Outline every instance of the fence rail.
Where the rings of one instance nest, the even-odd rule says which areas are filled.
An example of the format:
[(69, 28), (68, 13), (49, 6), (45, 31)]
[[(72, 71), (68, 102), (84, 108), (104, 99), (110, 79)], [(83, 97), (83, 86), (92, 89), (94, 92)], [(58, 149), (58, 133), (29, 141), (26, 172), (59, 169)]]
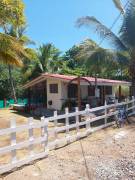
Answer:
[[(56, 110), (54, 113), (54, 116), (48, 118), (42, 117), (40, 122), (34, 122), (33, 118), (29, 118), (27, 124), (17, 126), (15, 119), (11, 120), (10, 128), (0, 130), (0, 136), (8, 136), (10, 137), (8, 146), (0, 147), (0, 155), (9, 154), (11, 159), (7, 164), (0, 164), (0, 174), (10, 171), (14, 169), (23, 165), (28, 164), (38, 159), (48, 156), (50, 150), (60, 147), (64, 145), (80, 139), (80, 138), (88, 136), (91, 133), (114, 124), (114, 120), (111, 118), (118, 114), (116, 107), (123, 105), (125, 105), (129, 115), (135, 114), (135, 100), (133, 96), (132, 100), (128, 100), (122, 103), (117, 103), (109, 105), (106, 104), (103, 106), (91, 109), (90, 109), (89, 105), (86, 105), (86, 109), (84, 111), (80, 111), (76, 108), (75, 112), (69, 112), (68, 108), (65, 109), (65, 114), (61, 115), (58, 115)], [(28, 135), (27, 140), (20, 142), (17, 141), (17, 135), (23, 131), (27, 131)], [(18, 159), (17, 154), (19, 150), (23, 150), (27, 148), (28, 154), (22, 159)], [(38, 152), (33, 151), (36, 145), (41, 145), (42, 151)], [(41, 133), (39, 137), (34, 136), (34, 129), (38, 129)], [(49, 124), (54, 125), (49, 128)]]

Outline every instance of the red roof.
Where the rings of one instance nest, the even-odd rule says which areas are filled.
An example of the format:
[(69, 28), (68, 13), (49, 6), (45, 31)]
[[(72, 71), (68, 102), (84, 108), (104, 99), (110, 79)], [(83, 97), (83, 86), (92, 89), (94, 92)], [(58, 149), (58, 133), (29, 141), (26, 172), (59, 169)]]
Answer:
[[(47, 78), (51, 78), (58, 79), (66, 81), (70, 81), (74, 79), (75, 78), (77, 78), (77, 76), (73, 76), (67, 75), (55, 74), (45, 73), (41, 75), (37, 78), (29, 82), (25, 85), (24, 84), (24, 88), (26, 88), (34, 85), (40, 82), (41, 82)], [(131, 83), (126, 81), (113, 80), (100, 78), (97, 78), (97, 83), (105, 84), (109, 84), (122, 85), (131, 85)], [(82, 77), (85, 79), (89, 81), (90, 82), (95, 82), (95, 78), (93, 77)]]
[[(75, 78), (77, 78), (77, 76), (64, 75), (58, 74), (53, 74), (46, 73), (42, 74), (44, 76), (48, 76), (49, 77), (61, 79), (70, 81), (71, 80)], [(121, 84), (121, 83), (124, 84), (130, 84), (130, 82), (124, 81), (114, 80), (99, 78), (97, 78), (97, 82), (100, 83), (108, 83)], [(84, 78), (91, 82), (95, 82), (95, 78), (93, 77), (82, 77)]]

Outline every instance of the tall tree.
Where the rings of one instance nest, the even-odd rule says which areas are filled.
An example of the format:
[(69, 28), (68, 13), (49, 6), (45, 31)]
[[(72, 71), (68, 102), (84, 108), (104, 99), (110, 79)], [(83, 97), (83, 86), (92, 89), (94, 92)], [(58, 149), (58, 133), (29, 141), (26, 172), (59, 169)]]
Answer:
[[(24, 46), (28, 44), (34, 43), (34, 42), (30, 40), (26, 35), (25, 37), (25, 33), (26, 27), (24, 26), (19, 26), (17, 29), (15, 26), (11, 26), (6, 33), (14, 38), (15, 38), (20, 42), (18, 43), (22, 45), (20, 46)], [(11, 64), (9, 64), (8, 67), (9, 72), (9, 76), (11, 84), (13, 95), (15, 102), (17, 102), (16, 90), (14, 82), (14, 77), (13, 79), (12, 73), (14, 66)], [(31, 50), (29, 48), (25, 48), (25, 50), (24, 48), (25, 54), (29, 55), (29, 60), (31, 56)], [(26, 58), (23, 53), (23, 56), (21, 58), (21, 63), (23, 63), (24, 57)]]
[[(125, 52), (125, 50), (128, 54), (129, 62), (128, 66), (129, 72), (131, 78), (132, 84), (132, 95), (134, 95), (135, 97), (135, 0), (129, 0), (123, 15), (123, 23), (121, 27), (119, 32), (119, 36), (118, 36), (108, 28), (99, 21), (94, 17), (87, 16), (82, 18), (78, 19), (77, 23), (78, 27), (85, 26), (88, 28), (91, 27), (95, 29), (98, 35), (105, 40), (109, 41), (113, 47), (122, 52)], [(118, 2), (120, 3), (120, 1), (117, 1)], [(116, 5), (116, 1), (113, 2), (115, 2)], [(121, 6), (122, 8), (121, 4), (119, 4)]]
[(43, 45), (39, 47), (38, 52), (38, 59), (39, 65), (41, 72), (50, 72), (50, 73), (54, 72), (58, 70), (57, 64), (56, 64), (59, 59), (60, 51), (56, 48), (55, 47), (53, 44), (49, 43), (47, 44), (43, 44)]
[(30, 79), (32, 79), (36, 77), (42, 73), (46, 72), (53, 73), (59, 73), (61, 71), (62, 65), (62, 58), (60, 57), (60, 53), (61, 53), (53, 44), (49, 43), (48, 43), (40, 46), (37, 50), (38, 51), (33, 52), (33, 56), (32, 57), (33, 61), (30, 62), (26, 60), (24, 64), (24, 66), (22, 70), (24, 74), (24, 81), (26, 81)]
[[(99, 77), (108, 77), (110, 78), (116, 76), (117, 70), (118, 72), (120, 68), (119, 66), (119, 62), (116, 58), (116, 52), (115, 54), (112, 50), (106, 49), (104, 49), (98, 46), (95, 42), (90, 39), (86, 39), (80, 43), (76, 45), (75, 45), (66, 52), (65, 53), (62, 58), (63, 58), (63, 65), (61, 73), (68, 74), (78, 75), (82, 76), (91, 75), (89, 76), (94, 76), (98, 74)], [(124, 66), (123, 64), (122, 68)]]
[(17, 26), (16, 27), (16, 28), (23, 24), (25, 24), (24, 8), (24, 4), (22, 0), (1, 0), (0, 3), (0, 26), (4, 29), (11, 25)]
[(94, 51), (94, 50), (97, 46), (97, 44), (93, 41), (89, 39), (87, 39), (82, 42), (76, 45), (75, 45), (66, 52), (65, 53), (63, 56), (63, 61), (65, 62), (65, 66), (62, 67), (64, 68), (63, 72), (70, 74), (87, 75), (88, 73), (88, 69), (85, 63), (84, 64), (84, 60), (86, 63), (86, 59), (88, 54), (87, 50), (89, 49), (89, 51)]
[(21, 40), (17, 38), (19, 37), (14, 36), (13, 37), (11, 33), (9, 33), (12, 26), (14, 26), (14, 29), (19, 32), (20, 25), (21, 26), (25, 24), (24, 7), (24, 3), (21, 1), (23, 0), (1, 0), (0, 9), (0, 26), (3, 30), (5, 34), (1, 33), (0, 34), (0, 61), (1, 61), (6, 64), (8, 64), (9, 70), (9, 75), (12, 88), (13, 96), (15, 100), (16, 103), (17, 101), (14, 85), (12, 75), (12, 65), (21, 66), (22, 64), (22, 58), (25, 56), (27, 56), (24, 45)]

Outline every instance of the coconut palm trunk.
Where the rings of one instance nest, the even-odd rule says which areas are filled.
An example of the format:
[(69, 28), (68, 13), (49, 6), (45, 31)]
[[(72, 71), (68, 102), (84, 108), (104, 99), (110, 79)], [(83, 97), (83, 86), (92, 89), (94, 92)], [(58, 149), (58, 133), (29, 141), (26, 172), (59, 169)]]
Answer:
[(14, 81), (12, 75), (12, 69), (11, 65), (8, 65), (9, 74), (9, 78), (11, 85), (11, 87), (13, 95), (14, 102), (17, 103), (16, 90), (15, 91)]

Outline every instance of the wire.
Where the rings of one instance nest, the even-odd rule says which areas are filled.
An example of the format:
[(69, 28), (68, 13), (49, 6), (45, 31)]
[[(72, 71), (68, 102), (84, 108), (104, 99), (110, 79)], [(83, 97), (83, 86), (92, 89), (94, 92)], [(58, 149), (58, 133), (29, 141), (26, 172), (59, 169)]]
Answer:
[[(118, 21), (122, 14), (122, 13), (121, 11), (114, 21), (110, 27), (109, 30), (112, 30), (115, 25)], [(107, 36), (107, 33), (99, 43), (98, 46), (101, 46), (102, 42), (103, 43)], [(126, 4), (125, 3), (124, 8), (125, 10), (130, 1), (128, 0)]]

